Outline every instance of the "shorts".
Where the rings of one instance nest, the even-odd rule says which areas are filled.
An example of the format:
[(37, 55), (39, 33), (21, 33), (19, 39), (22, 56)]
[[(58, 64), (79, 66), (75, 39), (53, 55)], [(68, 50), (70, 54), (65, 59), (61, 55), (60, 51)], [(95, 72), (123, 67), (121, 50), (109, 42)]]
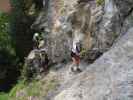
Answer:
[(75, 64), (79, 64), (80, 62), (80, 57), (74, 53), (72, 52), (71, 51), (71, 56), (73, 60), (73, 61)]
[(79, 64), (80, 62), (80, 57), (78, 56), (73, 57), (75, 58), (75, 64)]
[(73, 57), (77, 55), (73, 52), (71, 52), (71, 57)]

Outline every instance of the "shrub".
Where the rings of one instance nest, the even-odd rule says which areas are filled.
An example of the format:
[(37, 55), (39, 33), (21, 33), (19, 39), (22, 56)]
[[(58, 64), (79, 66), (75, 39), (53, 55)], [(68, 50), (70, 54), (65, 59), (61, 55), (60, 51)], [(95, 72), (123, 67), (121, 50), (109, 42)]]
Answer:
[(5, 13), (2, 13), (1, 11), (0, 16), (0, 49), (6, 49), (10, 51), (12, 51), (13, 47), (12, 49), (12, 43), (10, 42), (12, 42), (10, 37), (9, 34), (9, 15)]
[(20, 58), (23, 62), (24, 57), (27, 56), (27, 55), (32, 48), (32, 40), (33, 32), (30, 27), (33, 22), (32, 18), (31, 17), (26, 15), (25, 10), (25, 5), (24, 0), (11, 0), (12, 10), (11, 16), (10, 19), (10, 32), (11, 36), (14, 41), (15, 49), (16, 49), (16, 53)]
[(96, 0), (97, 5), (103, 5), (105, 1), (106, 0)]
[(8, 96), (10, 99), (11, 100), (27, 100), (28, 97), (36, 97), (39, 99), (37, 100), (41, 100), (40, 98), (46, 99), (45, 98), (48, 94), (50, 91), (54, 91), (59, 84), (59, 82), (55, 75), (51, 73), (49, 73), (49, 74), (45, 76), (42, 80), (33, 80), (29, 83), (25, 83), (25, 81), (19, 81), (17, 85), (12, 89), (8, 95)]
[(16, 81), (16, 79), (19, 73), (17, 66), (17, 62), (18, 64), (16, 55), (13, 45), (13, 43), (9, 34), (9, 17), (11, 17), (7, 14), (1, 12), (0, 15), (0, 84), (1, 82), (0, 87), (0, 91), (8, 91)]
[(8, 94), (2, 93), (0, 93), (0, 100), (9, 100), (9, 98)]

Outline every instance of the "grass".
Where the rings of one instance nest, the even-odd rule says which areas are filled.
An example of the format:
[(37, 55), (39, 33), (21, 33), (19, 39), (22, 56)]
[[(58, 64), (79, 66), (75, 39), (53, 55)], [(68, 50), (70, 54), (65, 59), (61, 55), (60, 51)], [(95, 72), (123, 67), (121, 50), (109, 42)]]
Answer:
[(17, 91), (18, 91), (25, 87), (24, 83), (22, 82), (24, 81), (22, 81), (18, 82), (18, 84), (8, 93), (0, 93), (0, 100), (16, 100), (14, 99), (16, 96)]
[(11, 97), (15, 97), (17, 92), (18, 91), (22, 89), (26, 86), (24, 83), (24, 81), (19, 81), (21, 82), (17, 82), (19, 83), (10, 91), (9, 96)]
[(49, 92), (50, 91), (54, 90), (58, 84), (58, 81), (54, 75), (50, 74), (49, 74), (42, 79), (38, 81), (36, 80), (33, 81), (29, 84), (25, 84), (25, 82), (23, 81), (19, 81), (17, 85), (8, 93), (7, 94), (3, 93), (0, 94), (0, 100), (26, 100), (30, 97), (36, 97), (40, 100), (40, 98), (43, 98), (41, 97), (45, 98)]
[(4, 93), (0, 93), (0, 100), (9, 100), (9, 95)]

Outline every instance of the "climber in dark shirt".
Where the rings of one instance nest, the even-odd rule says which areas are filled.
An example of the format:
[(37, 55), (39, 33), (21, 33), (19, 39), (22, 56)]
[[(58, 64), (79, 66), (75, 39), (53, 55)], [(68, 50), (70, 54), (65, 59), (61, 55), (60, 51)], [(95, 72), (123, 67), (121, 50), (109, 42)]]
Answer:
[(44, 49), (41, 49), (40, 52), (41, 61), (41, 65), (43, 69), (44, 73), (45, 72), (48, 70), (48, 66), (49, 62), (48, 56), (46, 52), (48, 50)]
[(34, 48), (35, 49), (39, 49), (39, 45), (41, 40), (42, 40), (42, 35), (39, 33), (35, 33), (33, 36)]
[(33, 44), (34, 49), (38, 49), (39, 43), (39, 33), (35, 33), (33, 36), (33, 38), (34, 46)]

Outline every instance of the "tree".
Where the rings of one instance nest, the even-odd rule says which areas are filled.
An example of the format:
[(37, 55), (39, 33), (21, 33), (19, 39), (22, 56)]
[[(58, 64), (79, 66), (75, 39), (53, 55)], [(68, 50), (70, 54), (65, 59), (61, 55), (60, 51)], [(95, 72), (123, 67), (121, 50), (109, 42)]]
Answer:
[(10, 28), (11, 36), (15, 44), (16, 53), (20, 58), (21, 62), (23, 60), (25, 56), (27, 56), (29, 52), (32, 48), (32, 37), (34, 32), (32, 31), (30, 27), (33, 21), (31, 17), (26, 15), (25, 12), (25, 5), (24, 0), (11, 0), (12, 11), (10, 21)]
[(0, 84), (1, 82), (0, 87), (0, 91), (5, 91), (9, 89), (15, 81), (18, 75), (19, 75), (19, 71), (17, 67), (18, 67), (17, 64), (17, 59), (15, 51), (13, 47), (13, 43), (9, 34), (9, 15), (4, 13), (0, 13)]

